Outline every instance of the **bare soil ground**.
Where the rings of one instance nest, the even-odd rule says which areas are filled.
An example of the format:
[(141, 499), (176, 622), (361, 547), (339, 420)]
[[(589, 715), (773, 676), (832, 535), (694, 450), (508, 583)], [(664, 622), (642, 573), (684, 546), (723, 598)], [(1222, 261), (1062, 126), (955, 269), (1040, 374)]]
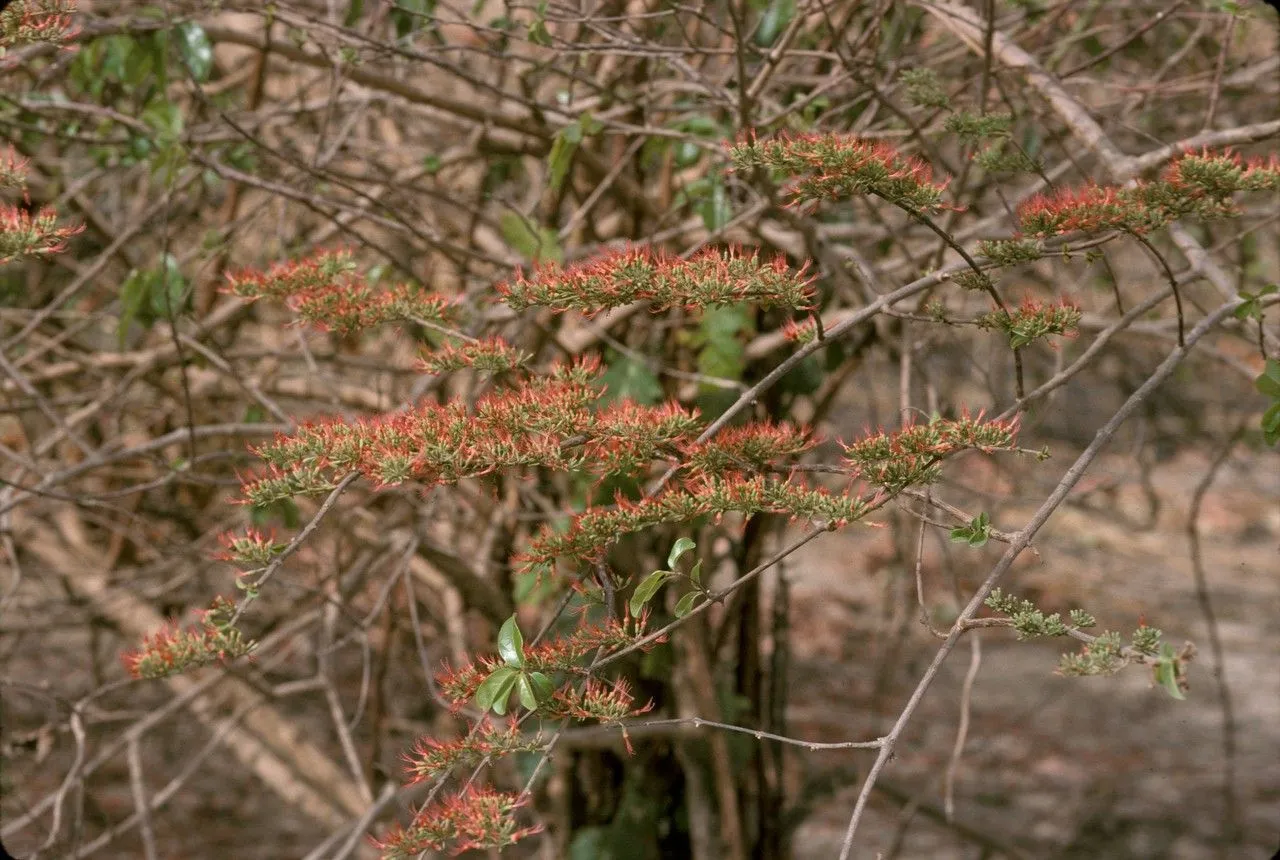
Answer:
[[(1176, 645), (1190, 639), (1198, 645), (1187, 701), (1175, 701), (1153, 685), (1150, 670), (1132, 666), (1115, 677), (1079, 679), (1054, 674), (1058, 654), (1071, 648), (1065, 640), (1018, 642), (1010, 630), (983, 632), (980, 669), (973, 690), (970, 729), (955, 787), (955, 828), (942, 823), (943, 781), (957, 731), (963, 680), (973, 655), (966, 642), (953, 653), (918, 714), (864, 825), (857, 856), (964, 858), (1007, 855), (1041, 858), (1268, 858), (1280, 845), (1280, 601), (1280, 476), (1271, 457), (1238, 449), (1213, 482), (1200, 514), (1205, 573), (1226, 657), (1225, 670), (1235, 719), (1235, 794), (1242, 836), (1225, 841), (1223, 719), (1203, 605), (1198, 599), (1186, 528), (1190, 499), (1209, 466), (1208, 457), (1187, 451), (1153, 467), (1149, 482), (1158, 506), (1154, 519), (1132, 462), (1115, 453), (1097, 465), (1094, 481), (1116, 478), (1112, 492), (1077, 492), (1034, 542), (1042, 558), (1024, 557), (1005, 586), (1053, 612), (1082, 607), (1096, 614), (1100, 626), (1128, 633), (1144, 618)], [(804, 547), (790, 568), (795, 598), (797, 682), (813, 689), (791, 716), (794, 735), (828, 741), (872, 738), (888, 729), (932, 656), (937, 643), (914, 615), (914, 571), (886, 562), (886, 531), (848, 529)], [(800, 829), (798, 857), (836, 857), (857, 792), (851, 781), (871, 764), (873, 753), (811, 759), (808, 777), (824, 771), (839, 788)], [(941, 563), (949, 555), (966, 594), (1005, 547), (993, 541), (981, 550), (946, 546), (927, 540), (923, 569), (928, 601), (937, 614), (951, 594)], [(1034, 468), (1019, 495), (1027, 499), (1063, 472), (1069, 454), (1059, 451), (1054, 460)], [(897, 627), (904, 631), (898, 663), (909, 667), (885, 683), (875, 675)], [(1021, 527), (1035, 508), (1013, 501), (999, 508), (993, 522), (1009, 532)], [(981, 839), (957, 834), (959, 829), (987, 835)]]

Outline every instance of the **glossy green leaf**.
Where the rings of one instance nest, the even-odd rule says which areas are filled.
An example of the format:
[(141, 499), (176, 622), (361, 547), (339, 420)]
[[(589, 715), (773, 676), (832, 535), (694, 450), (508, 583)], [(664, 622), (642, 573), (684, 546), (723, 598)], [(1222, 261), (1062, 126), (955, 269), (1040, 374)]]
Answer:
[(669, 553), (667, 562), (669, 570), (675, 570), (677, 563), (682, 556), (696, 548), (696, 544), (692, 539), (685, 537), (680, 537), (673, 545)]
[(555, 688), (553, 683), (543, 672), (532, 672), (527, 675), (532, 686), (537, 702), (539, 705), (551, 699), (554, 694)]
[(988, 542), (990, 535), (990, 526), (989, 515), (984, 512), (971, 520), (968, 525), (955, 528), (950, 531), (951, 541), (966, 543), (970, 546), (976, 548), (982, 547)]
[(516, 686), (521, 706), (530, 711), (535, 710), (538, 706), (538, 700), (533, 686), (529, 676), (522, 673), (519, 675)]
[(692, 610), (699, 595), (699, 591), (691, 591), (680, 599), (674, 610), (674, 614), (676, 618), (682, 618), (688, 615)]
[(702, 561), (700, 560), (695, 563), (690, 572), (690, 578), (694, 585), (700, 588), (702, 583)]
[(505, 714), (509, 703), (510, 696), (518, 681), (523, 676), (518, 672), (513, 672), (513, 674), (505, 678), (498, 686), (490, 709), (496, 714), (500, 716)]
[(495, 705), (505, 688), (505, 695), (509, 696), (511, 689), (520, 673), (515, 669), (508, 667), (500, 667), (492, 672), (477, 689), (474, 697), (476, 705), (484, 712), (492, 710), (500, 714), (505, 713), (505, 698), (502, 703), (502, 710), (497, 710)]
[(500, 655), (508, 666), (519, 668), (524, 667), (523, 642), (523, 637), (518, 625), (515, 614), (514, 614), (504, 622), (498, 634), (498, 647)]
[(670, 571), (658, 570), (646, 576), (636, 588), (631, 598), (629, 605), (630, 612), (633, 617), (638, 617), (647, 603), (651, 600), (666, 580), (672, 575)]

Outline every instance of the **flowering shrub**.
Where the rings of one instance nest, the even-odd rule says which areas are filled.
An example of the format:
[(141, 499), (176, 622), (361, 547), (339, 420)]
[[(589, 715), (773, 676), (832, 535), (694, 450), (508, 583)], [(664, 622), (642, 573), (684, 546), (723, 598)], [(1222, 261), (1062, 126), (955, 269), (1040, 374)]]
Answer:
[[(616, 490), (612, 503), (592, 502), (529, 535), (511, 561), (529, 576), (578, 592), (585, 618), (575, 631), (526, 645), (515, 614), (498, 631), (498, 655), (441, 671), (434, 681), (455, 711), (477, 707), (483, 716), (465, 736), (447, 742), (423, 737), (406, 757), (411, 780), (440, 788), (461, 768), (480, 768), (512, 754), (545, 755), (571, 720), (619, 727), (629, 751), (626, 726), (656, 703), (637, 704), (626, 677), (605, 677), (600, 667), (665, 640), (668, 628), (650, 630), (651, 603), (665, 581), (684, 578), (691, 586), (675, 609), (673, 625), (726, 596), (703, 581), (702, 562), (680, 562), (695, 544), (683, 538), (672, 550), (668, 568), (642, 578), (634, 571), (607, 571), (610, 550), (628, 535), (701, 521), (775, 513), (829, 530), (865, 519), (899, 494), (937, 481), (949, 457), (964, 451), (1017, 452), (1018, 420), (936, 416), (844, 443), (836, 488), (798, 478), (797, 459), (823, 441), (807, 428), (766, 421), (728, 422), (750, 400), (746, 394), (714, 423), (675, 400), (646, 404), (625, 396), (603, 406), (605, 366), (593, 355), (538, 368), (530, 356), (498, 336), (477, 340), (462, 331), (463, 315), (450, 300), (404, 285), (381, 291), (362, 277), (351, 252), (329, 251), (266, 271), (231, 274), (230, 291), (245, 298), (283, 300), (302, 320), (336, 332), (356, 332), (391, 321), (429, 324), (448, 340), (422, 357), (418, 369), (437, 374), (466, 370), (491, 375), (490, 388), (470, 405), (459, 399), (421, 402), (402, 411), (366, 419), (318, 418), (255, 448), (267, 471), (244, 479), (243, 502), (256, 510), (304, 494), (334, 494), (359, 475), (381, 490), (411, 483), (424, 490), (505, 472), (557, 472), (586, 478), (594, 487), (651, 484), (646, 492)], [(1175, 160), (1159, 181), (1126, 188), (1092, 186), (1033, 199), (1019, 209), (1021, 234), (983, 242), (952, 279), (958, 287), (989, 293), (997, 306), (973, 323), (1002, 332), (1015, 352), (1049, 335), (1072, 336), (1082, 318), (1079, 306), (1028, 299), (1010, 312), (984, 268), (1012, 266), (1041, 257), (1044, 241), (1078, 231), (1118, 230), (1138, 237), (1191, 212), (1207, 218), (1231, 215), (1233, 192), (1277, 187), (1277, 164), (1203, 153)], [(572, 265), (546, 264), (497, 285), (498, 297), (516, 312), (534, 306), (589, 316), (636, 302), (703, 313), (737, 302), (796, 311), (814, 308), (813, 278), (780, 257), (768, 262), (747, 251), (707, 249), (685, 260), (634, 247)], [(929, 165), (880, 144), (837, 134), (742, 141), (729, 150), (735, 171), (763, 168), (786, 175), (793, 204), (837, 200), (853, 195), (875, 195), (923, 219), (949, 207)], [(460, 793), (423, 807), (409, 824), (377, 842), (386, 858), (411, 857), (429, 849), (503, 848), (539, 830), (516, 823), (532, 789), (508, 793), (469, 784)], [(252, 650), (229, 622), (228, 604), (219, 601), (196, 633), (159, 633), (127, 660), (135, 675), (151, 678)], [(1113, 633), (1087, 638), (1087, 651), (1063, 659), (1064, 674), (1106, 674), (1130, 662), (1152, 662), (1169, 693), (1182, 695), (1186, 656), (1162, 650), (1159, 631), (1144, 629), (1125, 647)], [(1023, 635), (1079, 635), (1092, 618), (1073, 613), (1071, 625), (994, 591), (987, 602)], [(287, 548), (255, 531), (224, 538), (226, 557), (247, 565), (275, 566)], [(808, 352), (825, 345), (817, 317), (786, 323), (784, 335)], [(956, 133), (973, 136), (1004, 134), (1005, 122), (971, 117), (953, 122)], [(985, 513), (951, 535), (977, 548), (994, 534)], [(506, 714), (514, 699), (524, 714), (499, 729), (484, 713)], [(630, 591), (629, 613), (619, 617), (614, 593)], [(559, 728), (528, 733), (526, 720)], [(587, 620), (593, 607), (605, 620)]]
[[(1211, 605), (1234, 571), (1267, 566), (1269, 518), (1254, 514), (1280, 432), (1280, 332), (1276, 331), (1274, 94), (1257, 36), (1274, 21), (1260, 4), (1044, 3), (714, 3), (614, 16), (561, 4), (492, 4), (267, 2), (78, 3), (67, 0), (0, 0), (0, 217), (0, 651), (6, 655), (0, 758), (18, 792), (0, 791), (0, 841), (18, 857), (194, 856), (214, 840), (236, 858), (482, 855), (735, 860), (823, 856), (808, 822), (848, 814), (839, 860), (929, 842), (935, 854), (1060, 852), (1039, 800), (1068, 759), (1074, 791), (1051, 811), (1065, 825), (1105, 786), (1186, 851), (1263, 857), (1256, 780), (1258, 686), (1238, 683), (1259, 636), (1221, 635), (1214, 617), (1261, 632), (1259, 601)], [(965, 748), (1050, 692), (1097, 724), (1127, 727), (1100, 738), (1048, 720), (1030, 746)], [(1154, 746), (1210, 814), (1195, 825), (1122, 765), (1137, 744)], [(1150, 833), (1102, 826), (1101, 856), (1138, 854)], [(1205, 625), (1207, 660), (1131, 614), (1139, 604), (1169, 632)], [(1006, 793), (1001, 816), (977, 815), (977, 782)], [(886, 808), (889, 774), (927, 817)], [(236, 809), (194, 832), (188, 822), (231, 800)], [(1069, 644), (1011, 654), (1014, 637)], [(1007, 670), (1012, 660), (1040, 661), (1042, 679)], [(1220, 710), (1222, 748), (1199, 735)], [(1078, 682), (1121, 671), (1140, 683)]]

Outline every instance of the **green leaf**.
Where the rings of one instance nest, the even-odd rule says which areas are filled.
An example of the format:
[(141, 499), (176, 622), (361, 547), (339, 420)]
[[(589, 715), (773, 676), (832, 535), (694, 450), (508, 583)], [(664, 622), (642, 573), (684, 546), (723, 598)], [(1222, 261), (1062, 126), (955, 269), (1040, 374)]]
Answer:
[(498, 640), (499, 653), (508, 666), (519, 668), (524, 667), (523, 646), (523, 637), (517, 622), (515, 613), (506, 620), (499, 631)]
[(534, 21), (527, 27), (527, 37), (531, 43), (542, 46), (550, 46), (552, 42), (551, 36), (546, 26), (545, 16), (547, 10), (548, 0), (540, 0), (536, 7)]
[(1273, 399), (1280, 400), (1280, 360), (1274, 359), (1268, 359), (1263, 372), (1255, 381), (1255, 386), (1260, 393)]
[(674, 570), (680, 558), (686, 553), (696, 548), (696, 544), (692, 539), (685, 537), (680, 537), (673, 545), (669, 553), (668, 560), (668, 569)]
[(548, 676), (541, 672), (534, 672), (527, 674), (533, 689), (537, 703), (540, 704), (550, 700), (554, 694), (554, 685)]
[(181, 109), (178, 105), (165, 100), (159, 99), (151, 102), (142, 112), (141, 119), (154, 130), (157, 138), (161, 142), (174, 141), (181, 135), (184, 125), (184, 117)]
[(656, 375), (642, 362), (633, 359), (628, 356), (618, 356), (609, 362), (608, 369), (600, 376), (600, 381), (606, 388), (600, 399), (601, 405), (608, 405), (623, 399), (629, 399), (640, 405), (652, 405), (657, 403), (663, 398), (663, 389)]
[(682, 618), (688, 615), (692, 610), (695, 602), (701, 593), (697, 591), (691, 591), (682, 597), (674, 609), (674, 614), (676, 618)]
[(184, 311), (187, 285), (175, 257), (167, 253), (162, 259), (161, 267), (153, 270), (133, 270), (121, 286), (120, 297), (121, 307), (118, 336), (120, 347), (124, 347), (131, 324), (137, 322), (148, 329), (157, 319), (165, 319)]
[(990, 535), (990, 526), (988, 513), (983, 512), (971, 520), (968, 525), (954, 528), (950, 531), (950, 537), (953, 542), (963, 542), (974, 548), (980, 548), (988, 542)]
[(1253, 319), (1260, 321), (1264, 318), (1261, 302), (1262, 298), (1280, 291), (1280, 285), (1272, 283), (1265, 286), (1256, 294), (1241, 290), (1239, 295), (1247, 301), (1236, 308), (1233, 314), (1235, 318), (1240, 320)]
[(1185, 696), (1180, 688), (1178, 683), (1176, 655), (1167, 655), (1172, 650), (1171, 646), (1165, 645), (1162, 649), (1162, 656), (1155, 666), (1155, 675), (1157, 683), (1164, 688), (1171, 697), (1177, 700), (1185, 700)]
[(119, 346), (123, 350), (127, 338), (129, 327), (146, 301), (148, 293), (148, 287), (145, 275), (136, 269), (129, 274), (121, 288), (121, 312), (118, 333)]
[(521, 673), (518, 678), (516, 689), (518, 693), (521, 705), (527, 710), (536, 710), (539, 704), (534, 688), (528, 675)]
[(692, 582), (696, 587), (701, 588), (702, 561), (700, 559), (692, 568), (689, 575)]
[(552, 45), (552, 39), (544, 19), (537, 19), (529, 25), (527, 32), (527, 38), (533, 44), (548, 47)]
[(658, 570), (646, 576), (636, 588), (630, 601), (629, 606), (630, 612), (633, 617), (638, 617), (646, 604), (651, 600), (665, 581), (672, 575), (670, 571)]
[(733, 213), (727, 189), (720, 177), (716, 176), (711, 182), (709, 194), (698, 207), (697, 211), (701, 216), (706, 227), (710, 231), (715, 232), (727, 225), (732, 218)]
[(213, 64), (213, 48), (210, 40), (202, 27), (194, 21), (186, 21), (175, 28), (177, 45), (181, 59), (196, 82), (204, 82), (208, 80)]
[(697, 356), (697, 369), (701, 374), (732, 380), (740, 380), (746, 367), (745, 346), (742, 335), (750, 332), (752, 327), (747, 308), (739, 304), (706, 309), (702, 315), (695, 341), (701, 348)]
[(594, 118), (589, 112), (585, 112), (572, 123), (564, 127), (556, 134), (548, 158), (548, 183), (552, 190), (559, 190), (572, 162), (573, 156), (578, 146), (584, 138), (598, 133), (603, 127), (602, 123)]
[(560, 262), (564, 256), (558, 242), (558, 236), (555, 230), (533, 224), (516, 212), (509, 211), (503, 213), (499, 220), (500, 227), (504, 240), (515, 250), (531, 261)]
[(512, 670), (513, 674), (505, 678), (498, 686), (495, 693), (495, 697), (491, 705), (491, 711), (500, 716), (505, 714), (508, 706), (510, 696), (518, 681), (523, 676), (518, 672)]
[(703, 152), (702, 147), (691, 141), (680, 141), (676, 146), (674, 158), (674, 163), (677, 168), (686, 168), (696, 163), (700, 158)]
[(795, 0), (773, 0), (764, 12), (756, 31), (754, 41), (760, 47), (770, 47), (790, 24), (795, 14)]
[(391, 18), (395, 26), (398, 38), (403, 38), (420, 29), (426, 24), (430, 23), (435, 10), (435, 0), (397, 0), (391, 10)]
[(553, 191), (559, 190), (571, 164), (573, 156), (577, 147), (577, 141), (571, 141), (567, 132), (577, 126), (571, 125), (562, 130), (554, 138), (548, 160), (548, 184)]
[(1266, 443), (1273, 446), (1280, 442), (1280, 401), (1270, 407), (1264, 415), (1262, 419), (1262, 427)]
[(474, 698), (476, 704), (482, 711), (487, 712), (492, 708), (501, 689), (505, 685), (508, 696), (518, 674), (518, 670), (508, 667), (500, 667), (492, 672), (477, 689)]
[(167, 318), (182, 311), (182, 300), (185, 294), (187, 285), (176, 258), (169, 254), (164, 254), (161, 268), (149, 274), (149, 294), (151, 311), (158, 318)]

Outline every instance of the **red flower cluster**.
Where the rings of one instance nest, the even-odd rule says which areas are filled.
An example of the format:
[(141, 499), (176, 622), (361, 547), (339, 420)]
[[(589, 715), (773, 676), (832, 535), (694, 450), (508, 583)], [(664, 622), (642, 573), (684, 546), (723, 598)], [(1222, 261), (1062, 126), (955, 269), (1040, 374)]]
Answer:
[(26, 184), (26, 169), (29, 163), (27, 159), (19, 157), (12, 146), (5, 155), (0, 156), (0, 188), (7, 187), (20, 189), (23, 193), (24, 200), (28, 200)]
[(814, 318), (810, 317), (800, 321), (789, 320), (784, 323), (782, 333), (785, 339), (800, 344), (806, 344), (816, 339), (818, 332), (817, 325)]
[(541, 748), (544, 743), (540, 736), (526, 736), (521, 733), (517, 722), (512, 720), (501, 730), (488, 720), (484, 720), (467, 736), (450, 741), (440, 741), (427, 737), (419, 739), (411, 753), (404, 755), (408, 772), (414, 775), (409, 784), (422, 782), (445, 774), (460, 765), (475, 763), (487, 757), (507, 755), (518, 752), (530, 752)]
[(1064, 191), (1052, 196), (1040, 195), (1024, 203), (1019, 212), (1022, 233), (1041, 238), (1078, 231), (1118, 230), (1139, 235), (1149, 232), (1189, 213), (1207, 219), (1232, 216), (1238, 212), (1228, 198), (1238, 191), (1280, 190), (1280, 163), (1274, 155), (1265, 160), (1258, 158), (1245, 163), (1239, 155), (1231, 153), (1215, 154), (1206, 151), (1199, 154), (1187, 153), (1167, 166), (1160, 180), (1124, 188), (1090, 185), (1075, 191)]
[(646, 248), (630, 248), (566, 268), (553, 263), (535, 268), (530, 279), (518, 272), (514, 280), (498, 284), (496, 288), (505, 303), (517, 310), (539, 305), (556, 311), (577, 310), (590, 317), (604, 310), (643, 301), (651, 302), (654, 311), (680, 306), (692, 309), (752, 301), (766, 307), (809, 308), (812, 302), (811, 278), (805, 276), (805, 267), (793, 272), (780, 255), (769, 262), (739, 249), (706, 249), (686, 261)]
[(440, 374), (464, 368), (470, 368), (489, 373), (507, 372), (520, 368), (528, 361), (528, 356), (519, 352), (501, 338), (493, 337), (478, 341), (466, 342), (459, 346), (448, 344), (422, 356), (418, 363), (418, 368), (429, 373)]
[(730, 147), (729, 154), (735, 169), (741, 171), (763, 167), (793, 177), (786, 191), (792, 198), (792, 205), (813, 201), (834, 200), (870, 194), (914, 212), (930, 212), (948, 208), (941, 200), (947, 183), (934, 183), (930, 166), (919, 158), (903, 156), (887, 144), (846, 135), (828, 133), (793, 136), (782, 135), (762, 142), (751, 136)]
[(51, 208), (43, 208), (34, 216), (22, 209), (12, 206), (0, 206), (0, 264), (22, 256), (55, 254), (65, 250), (69, 239), (83, 230), (83, 226), (58, 227), (55, 211)]
[(540, 831), (541, 825), (518, 829), (513, 817), (514, 812), (528, 802), (527, 796), (501, 792), (486, 788), (467, 787), (457, 794), (421, 809), (408, 827), (397, 829), (384, 840), (372, 840), (382, 852), (384, 860), (408, 860), (430, 850), (443, 850), (447, 847), (455, 854), (477, 849), (504, 848)]
[(1256, 157), (1245, 162), (1238, 153), (1228, 151), (1217, 155), (1205, 149), (1199, 154), (1189, 152), (1169, 165), (1162, 176), (1163, 181), (1174, 186), (1195, 189), (1211, 197), (1226, 197), (1238, 191), (1280, 190), (1280, 157), (1274, 154), (1266, 158)]
[(1018, 422), (983, 421), (980, 413), (975, 419), (965, 415), (958, 419), (936, 419), (927, 423), (910, 424), (892, 433), (879, 432), (844, 447), (847, 460), (865, 480), (894, 493), (913, 484), (933, 482), (939, 474), (941, 459), (961, 450), (974, 449), (986, 452), (1014, 449)]
[(1081, 318), (1081, 311), (1079, 307), (1065, 300), (1047, 305), (1028, 298), (1023, 301), (1017, 309), (1011, 313), (1001, 310), (994, 310), (982, 316), (976, 323), (982, 328), (1003, 330), (1009, 337), (1011, 346), (1016, 349), (1050, 335), (1071, 337), (1078, 333), (1077, 327)]
[(77, 0), (20, 0), (0, 12), (0, 48), (30, 43), (60, 43), (72, 37), (78, 32), (73, 30), (71, 14), (77, 11)]
[(813, 447), (815, 442), (806, 432), (787, 425), (762, 421), (746, 425), (724, 429), (710, 441), (700, 443), (690, 442), (679, 445), (680, 451), (690, 473), (695, 475), (718, 476), (763, 472), (772, 466), (799, 455)]
[(243, 637), (238, 629), (229, 625), (235, 606), (220, 596), (204, 614), (199, 629), (181, 630), (175, 625), (171, 625), (145, 639), (140, 650), (126, 654), (123, 659), (126, 667), (134, 677), (152, 679), (180, 673), (190, 668), (207, 665), (213, 662), (227, 662), (251, 653), (256, 648), (256, 643)]
[(256, 528), (249, 528), (242, 534), (228, 532), (219, 536), (219, 541), (226, 549), (214, 555), (217, 559), (234, 562), (251, 567), (259, 567), (268, 564), (286, 545), (274, 543), (274, 535), (265, 535)]
[(817, 519), (837, 526), (860, 519), (869, 511), (868, 502), (855, 496), (835, 494), (823, 489), (810, 489), (791, 482), (767, 480), (763, 475), (748, 479), (738, 476), (725, 479), (702, 479), (687, 489), (676, 489), (653, 498), (633, 502), (619, 495), (613, 507), (589, 509), (574, 517), (567, 530), (559, 532), (545, 528), (516, 559), (528, 570), (552, 566), (558, 558), (567, 557), (589, 560), (599, 560), (607, 547), (621, 536), (664, 524), (683, 522), (702, 516), (718, 516), (731, 512), (751, 513), (764, 511), (786, 514), (794, 518)]
[(1079, 231), (1119, 230), (1139, 234), (1145, 233), (1166, 223), (1167, 217), (1162, 208), (1152, 208), (1147, 194), (1141, 193), (1147, 186), (1138, 186), (1132, 189), (1091, 185), (1081, 189), (1061, 192), (1051, 197), (1039, 195), (1027, 201), (1020, 207), (1019, 215), (1022, 232), (1032, 236), (1045, 237)]
[[(518, 388), (494, 392), (479, 400), (471, 413), (460, 403), (424, 403), (412, 410), (351, 422), (337, 418), (310, 423), (253, 450), (268, 464), (267, 474), (245, 481), (245, 500), (258, 507), (295, 495), (329, 492), (342, 476), (354, 470), (384, 487), (412, 480), (428, 484), (450, 483), (502, 469), (538, 466), (559, 469), (587, 469), (599, 475), (639, 472), (660, 457), (685, 456), (692, 476), (716, 471), (722, 465), (738, 471), (762, 471), (777, 461), (795, 456), (811, 446), (805, 435), (789, 427), (760, 424), (726, 431), (710, 442), (695, 445), (692, 438), (702, 429), (697, 414), (672, 403), (651, 407), (624, 400), (597, 413), (590, 411), (601, 390), (591, 383), (599, 376), (599, 362), (590, 360), (565, 365), (544, 377), (532, 378)], [(659, 522), (682, 513), (678, 507), (660, 514)]]
[(701, 428), (696, 410), (687, 410), (674, 402), (655, 407), (645, 407), (623, 399), (598, 414), (588, 431), (591, 437), (583, 446), (583, 462), (599, 474), (631, 473), (647, 467), (663, 450), (671, 450), (680, 439), (696, 434)]
[(265, 274), (249, 271), (228, 275), (231, 294), (250, 299), (266, 297), (281, 298), (305, 321), (323, 329), (349, 333), (389, 321), (406, 320), (445, 324), (448, 320), (451, 302), (446, 298), (426, 293), (405, 283), (380, 292), (355, 274), (356, 266), (349, 251), (323, 251), (308, 259), (275, 266)]
[[(580, 720), (592, 720), (607, 724), (620, 724), (625, 720), (639, 716), (653, 709), (655, 703), (651, 701), (640, 707), (634, 707), (634, 700), (626, 680), (619, 680), (610, 684), (592, 679), (580, 688), (564, 688), (558, 691), (545, 707), (546, 713), (556, 718), (572, 718)], [(632, 752), (629, 741), (627, 741), (628, 753)]]

